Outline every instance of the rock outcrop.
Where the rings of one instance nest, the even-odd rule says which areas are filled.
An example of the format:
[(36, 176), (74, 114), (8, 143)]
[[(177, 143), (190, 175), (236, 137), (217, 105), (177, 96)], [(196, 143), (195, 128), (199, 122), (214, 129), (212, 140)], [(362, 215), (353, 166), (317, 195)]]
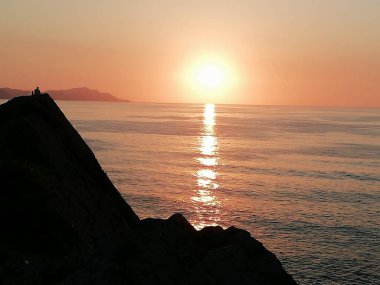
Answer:
[(98, 163), (93, 153), (47, 93), (38, 96), (18, 97), (0, 106), (0, 284), (266, 284), (296, 284), (291, 276), (287, 274), (276, 257), (246, 231), (231, 227), (225, 230), (219, 227), (209, 227), (197, 232), (182, 215), (176, 214), (166, 220), (156, 219), (140, 220), (113, 185)]

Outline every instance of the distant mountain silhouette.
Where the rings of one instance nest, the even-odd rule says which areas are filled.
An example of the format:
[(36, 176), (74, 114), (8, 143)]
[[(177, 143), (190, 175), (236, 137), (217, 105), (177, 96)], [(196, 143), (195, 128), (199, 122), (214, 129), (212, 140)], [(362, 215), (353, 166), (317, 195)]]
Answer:
[(27, 91), (19, 89), (4, 88), (0, 88), (0, 99), (11, 99), (15, 97), (20, 96), (31, 94), (31, 91)]
[[(86, 87), (82, 87), (80, 88), (75, 88), (64, 90), (43, 90), (43, 92), (49, 93), (52, 98), (56, 100), (61, 100), (82, 101), (129, 101), (127, 100), (122, 100), (114, 96), (109, 93), (101, 92), (94, 89), (90, 89)], [(0, 99), (11, 99), (18, 96), (26, 95), (30, 95), (32, 91), (18, 89), (4, 88), (0, 88)]]

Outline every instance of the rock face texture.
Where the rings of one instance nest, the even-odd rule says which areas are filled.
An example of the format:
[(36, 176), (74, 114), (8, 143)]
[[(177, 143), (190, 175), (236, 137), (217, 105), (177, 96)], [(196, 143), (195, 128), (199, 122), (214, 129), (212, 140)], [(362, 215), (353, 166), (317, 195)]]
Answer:
[(98, 163), (93, 153), (47, 93), (38, 96), (18, 97), (0, 106), (0, 284), (263, 284), (296, 284), (291, 276), (287, 274), (276, 257), (246, 231), (231, 227), (225, 230), (219, 227), (209, 227), (197, 232), (182, 215), (176, 214), (166, 220), (156, 219), (140, 220), (113, 185)]

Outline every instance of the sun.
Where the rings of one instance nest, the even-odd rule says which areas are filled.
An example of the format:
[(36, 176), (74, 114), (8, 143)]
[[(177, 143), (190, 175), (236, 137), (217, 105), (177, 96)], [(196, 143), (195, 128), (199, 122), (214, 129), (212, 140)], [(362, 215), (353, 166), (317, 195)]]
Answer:
[(184, 67), (181, 78), (185, 92), (183, 94), (184, 97), (191, 98), (186, 100), (191, 100), (205, 102), (226, 102), (237, 96), (236, 91), (240, 84), (238, 75), (240, 74), (236, 68), (236, 64), (232, 57), (226, 54), (220, 54), (216, 53), (210, 54), (204, 54), (192, 57), (184, 62)]
[(195, 71), (195, 76), (196, 84), (198, 84), (200, 88), (209, 89), (216, 89), (222, 87), (223, 85), (226, 81), (226, 73), (224, 69), (220, 66), (214, 63), (208, 63), (199, 67), (199, 69)]
[(187, 85), (191, 88), (198, 93), (221, 93), (230, 87), (233, 80), (233, 74), (231, 66), (224, 57), (219, 57), (213, 56), (207, 55), (194, 60), (189, 64), (187, 69), (186, 76)]

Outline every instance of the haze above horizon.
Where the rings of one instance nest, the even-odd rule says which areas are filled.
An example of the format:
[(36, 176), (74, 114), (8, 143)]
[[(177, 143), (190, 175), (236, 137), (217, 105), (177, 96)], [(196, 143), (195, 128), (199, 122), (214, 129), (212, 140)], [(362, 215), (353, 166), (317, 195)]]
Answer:
[(269, 1), (228, 0), (186, 1), (165, 0), (159, 1), (84, 1), (5, 0), (0, 3), (0, 35), (2, 39), (1, 53), (0, 86), (24, 89), (34, 88), (37, 84), (45, 89), (65, 89), (77, 86), (85, 86), (108, 92), (120, 98), (135, 101), (157, 102), (222, 103), (265, 105), (310, 105), (364, 107), (380, 107), (380, 1), (368, 0), (303, 1), (299, 0)]

